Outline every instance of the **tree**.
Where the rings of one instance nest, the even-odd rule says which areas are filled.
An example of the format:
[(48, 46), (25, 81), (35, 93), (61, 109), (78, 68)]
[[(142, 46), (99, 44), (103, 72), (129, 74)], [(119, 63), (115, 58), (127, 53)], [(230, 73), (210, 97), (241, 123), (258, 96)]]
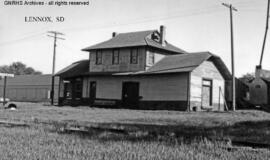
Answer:
[(28, 67), (24, 64), (21, 62), (13, 62), (12, 64), (8, 65), (6, 65), (0, 66), (0, 72), (5, 73), (9, 73), (17, 75), (41, 75), (42, 73), (42, 72), (34, 70), (32, 67)]

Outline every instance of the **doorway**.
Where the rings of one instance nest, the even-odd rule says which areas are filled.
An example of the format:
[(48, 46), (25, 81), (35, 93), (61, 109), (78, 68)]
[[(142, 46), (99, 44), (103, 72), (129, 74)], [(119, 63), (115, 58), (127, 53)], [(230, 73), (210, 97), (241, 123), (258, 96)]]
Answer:
[(212, 80), (207, 79), (203, 79), (202, 84), (202, 107), (208, 107), (212, 106)]
[(96, 81), (92, 81), (90, 82), (89, 97), (90, 101), (90, 105), (93, 105), (96, 98)]
[(123, 82), (122, 89), (122, 106), (125, 108), (137, 109), (139, 105), (139, 83), (137, 82)]

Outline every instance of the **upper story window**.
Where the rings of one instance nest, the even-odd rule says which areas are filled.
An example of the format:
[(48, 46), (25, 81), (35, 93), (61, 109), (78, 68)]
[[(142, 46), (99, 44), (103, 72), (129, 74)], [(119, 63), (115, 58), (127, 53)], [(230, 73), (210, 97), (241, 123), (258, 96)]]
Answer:
[(155, 61), (155, 57), (154, 53), (151, 53), (151, 51), (148, 55), (148, 63), (149, 65), (153, 65)]
[(96, 52), (96, 63), (97, 65), (102, 64), (102, 52), (103, 51), (99, 50), (97, 51)]
[(130, 59), (130, 63), (133, 64), (137, 64), (138, 62), (138, 49), (136, 48), (132, 48), (134, 49), (131, 49)]
[(113, 64), (119, 64), (119, 49), (115, 49), (114, 51), (113, 49), (112, 63)]

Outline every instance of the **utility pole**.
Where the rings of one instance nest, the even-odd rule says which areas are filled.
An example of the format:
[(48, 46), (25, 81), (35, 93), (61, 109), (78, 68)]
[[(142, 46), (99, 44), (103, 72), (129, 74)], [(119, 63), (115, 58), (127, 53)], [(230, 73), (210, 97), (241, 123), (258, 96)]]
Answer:
[(232, 78), (232, 103), (233, 111), (237, 110), (236, 109), (236, 95), (235, 91), (236, 93), (235, 79), (234, 62), (234, 46), (233, 29), (233, 11), (237, 11), (237, 9), (230, 4), (222, 3), (222, 5), (230, 9), (230, 19), (231, 35), (231, 56)]
[(57, 36), (59, 35), (63, 35), (65, 34), (58, 32), (54, 31), (49, 31), (48, 33), (53, 35), (47, 35), (50, 37), (54, 38), (54, 43), (53, 56), (53, 60), (52, 73), (51, 88), (50, 97), (51, 101), (51, 105), (55, 104), (54, 103), (54, 83), (55, 79), (54, 81), (55, 77), (55, 61), (56, 55), (57, 39), (66, 40), (63, 38)]
[(268, 0), (267, 9), (266, 25), (265, 33), (263, 43), (261, 54), (260, 63), (259, 64), (259, 68), (261, 68), (262, 64), (262, 63), (264, 52), (265, 45), (268, 31), (269, 21), (269, 10), (270, 0)]

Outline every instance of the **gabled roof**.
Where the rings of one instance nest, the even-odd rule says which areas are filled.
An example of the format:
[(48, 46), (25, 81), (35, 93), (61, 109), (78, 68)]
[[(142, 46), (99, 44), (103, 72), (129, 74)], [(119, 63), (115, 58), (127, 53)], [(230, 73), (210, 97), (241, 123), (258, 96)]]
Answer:
[(147, 46), (164, 50), (171, 52), (174, 52), (175, 54), (187, 53), (187, 52), (181, 49), (176, 47), (165, 41), (165, 45), (163, 46), (158, 42), (154, 40), (151, 39), (151, 34), (155, 33), (159, 34), (157, 30), (151, 30), (147, 31), (132, 32), (126, 33), (121, 33), (112, 38), (108, 40), (89, 47), (82, 49), (84, 51), (88, 51), (100, 49), (106, 49), (119, 48), (130, 47), (143, 46)]
[(211, 57), (211, 55), (207, 53), (194, 53), (192, 54), (185, 54), (168, 56), (164, 58), (157, 63), (153, 66), (148, 69), (147, 72), (155, 72), (166, 71), (177, 70), (182, 69), (187, 71), (191, 71), (201, 64), (203, 62)]
[(231, 79), (231, 75), (229, 71), (224, 63), (221, 59), (221, 58), (209, 52), (200, 52), (196, 53), (193, 53), (177, 55), (173, 55), (165, 57), (153, 66), (149, 68), (146, 72), (141, 74), (157, 74), (172, 73), (187, 72), (191, 72), (205, 61), (207, 60), (211, 60), (215, 65), (225, 79), (227, 80)]
[(80, 76), (85, 74), (89, 72), (89, 60), (83, 60), (75, 62), (63, 69), (56, 73), (56, 76), (60, 76), (64, 78)]

